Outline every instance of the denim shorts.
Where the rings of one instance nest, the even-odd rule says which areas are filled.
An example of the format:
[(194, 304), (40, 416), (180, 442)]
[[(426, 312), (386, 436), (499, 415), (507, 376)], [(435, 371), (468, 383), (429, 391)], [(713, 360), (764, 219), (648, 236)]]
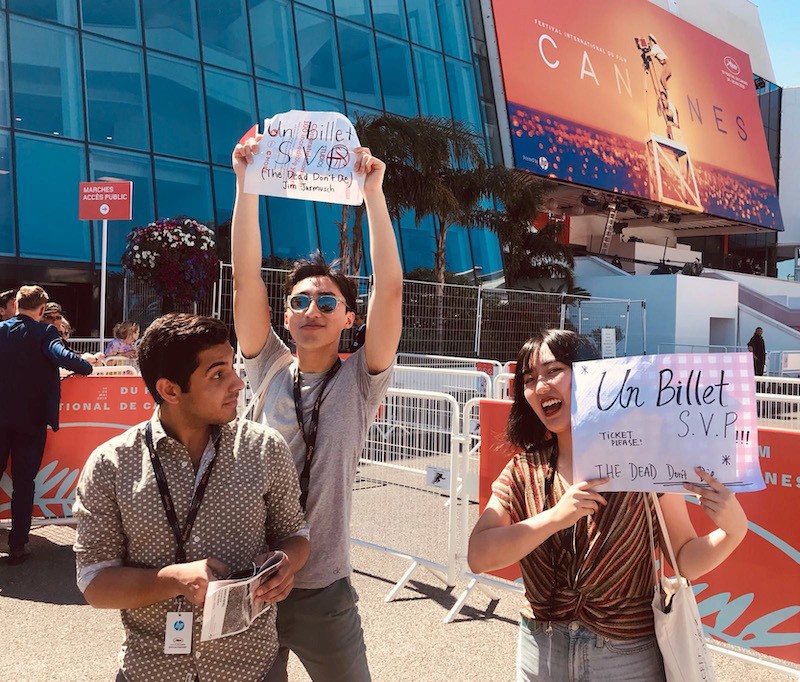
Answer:
[(605, 637), (591, 631), (580, 621), (549, 623), (522, 617), (520, 626), (517, 657), (517, 682), (539, 681), (566, 682), (665, 682), (663, 662), (655, 636), (633, 639), (616, 639)]

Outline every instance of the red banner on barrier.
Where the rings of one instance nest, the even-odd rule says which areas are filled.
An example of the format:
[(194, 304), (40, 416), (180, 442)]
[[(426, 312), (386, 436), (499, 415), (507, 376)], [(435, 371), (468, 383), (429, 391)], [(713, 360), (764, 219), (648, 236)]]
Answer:
[[(759, 428), (761, 468), (767, 485), (766, 490), (737, 496), (749, 519), (749, 531), (744, 541), (722, 565), (693, 583), (706, 633), (724, 642), (800, 664), (800, 551), (800, 526), (796, 519), (800, 498), (800, 432), (765, 428)], [(484, 400), (480, 405), (481, 448), (480, 453), (480, 510), (484, 509), (491, 495), (491, 485), (516, 451), (505, 443), (504, 435), (511, 405), (509, 401)], [(706, 515), (688, 498), (691, 518), (699, 534), (708, 533), (714, 526)], [(492, 574), (511, 580), (520, 578), (519, 566), (515, 565)]]
[[(77, 482), (82, 468), (89, 456), (96, 447), (133, 426), (150, 418), (155, 406), (140, 376), (97, 376), (81, 377), (73, 376), (61, 381), (60, 429), (56, 432), (49, 431), (42, 463), (36, 481), (33, 513), (35, 517), (55, 518), (71, 516)], [(10, 518), (11, 479), (8, 473), (0, 478), (0, 518)]]

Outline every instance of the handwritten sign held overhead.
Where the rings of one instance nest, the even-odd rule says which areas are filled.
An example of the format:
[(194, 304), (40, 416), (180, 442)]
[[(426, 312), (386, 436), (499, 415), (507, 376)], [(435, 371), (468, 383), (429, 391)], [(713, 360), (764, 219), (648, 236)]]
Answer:
[(577, 363), (573, 365), (572, 423), (574, 476), (576, 481), (608, 477), (610, 482), (602, 491), (637, 491), (682, 492), (684, 482), (703, 483), (694, 470), (699, 465), (735, 492), (755, 491), (765, 488), (758, 461), (757, 414), (752, 357), (749, 353), (730, 354), (683, 354), (619, 358)]
[(363, 201), (362, 190), (364, 176), (355, 174), (354, 167), (357, 157), (355, 150), (360, 144), (352, 123), (342, 114), (335, 112), (292, 111), (278, 114), (264, 121), (264, 134), (253, 163), (248, 166), (245, 177), (245, 192), (264, 195), (360, 206)]

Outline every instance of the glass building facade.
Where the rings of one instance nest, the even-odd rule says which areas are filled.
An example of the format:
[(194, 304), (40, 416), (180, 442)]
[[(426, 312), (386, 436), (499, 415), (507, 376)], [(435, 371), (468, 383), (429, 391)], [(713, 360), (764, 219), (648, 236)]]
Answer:
[[(83, 180), (128, 179), (134, 182), (133, 220), (109, 223), (109, 265), (118, 270), (129, 230), (159, 217), (188, 215), (215, 227), (229, 222), (235, 193), (229, 155), (234, 144), (255, 122), (291, 108), (341, 111), (345, 114), (390, 112), (407, 116), (436, 115), (467, 121), (482, 135), (489, 159), (499, 159), (496, 118), (478, 0), (0, 0), (0, 289), (26, 282), (42, 282), (66, 308), (77, 307), (77, 330), (82, 336), (97, 329), (95, 310), (100, 255), (100, 225), (77, 220), (77, 184)], [(329, 258), (337, 257), (339, 206), (263, 197), (261, 221), (264, 257), (296, 258), (319, 248)], [(487, 231), (452, 228), (447, 237), (447, 268), (458, 273), (479, 266), (485, 274), (503, 269), (497, 237)], [(405, 270), (433, 266), (433, 225), (406, 219), (396, 226)]]

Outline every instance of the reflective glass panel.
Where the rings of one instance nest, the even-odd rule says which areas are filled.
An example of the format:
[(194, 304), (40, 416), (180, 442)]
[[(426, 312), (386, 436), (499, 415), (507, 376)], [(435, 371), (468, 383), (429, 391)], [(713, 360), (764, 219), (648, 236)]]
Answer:
[(16, 128), (65, 137), (80, 138), (84, 136), (80, 65), (76, 31), (50, 26), (45, 26), (17, 17), (11, 17), (11, 61)]
[(409, 117), (417, 116), (419, 112), (409, 44), (405, 42), (377, 35), (378, 54), (385, 109), (390, 112)]
[(8, 0), (7, 5), (9, 10), (22, 14), (71, 26), (77, 26), (77, 0)]
[(372, 6), (374, 26), (378, 30), (386, 32), (403, 38), (407, 38), (407, 30), (406, 13), (404, 0), (372, 0)]
[(141, 28), (139, 14), (139, 0), (81, 0), (82, 14), (82, 26), (84, 30), (100, 33), (109, 37), (130, 42), (141, 43)]
[(413, 42), (438, 50), (441, 49), (440, 34), (435, 3), (430, 0), (406, 0), (406, 4), (410, 37)]
[(317, 9), (329, 12), (333, 12), (332, 5), (332, 0), (297, 0), (297, 2), (306, 5), (313, 7)]
[(442, 29), (441, 35), (445, 53), (469, 61), (471, 57), (469, 36), (463, 0), (436, 0)]
[(250, 0), (250, 26), (256, 70), (256, 75), (290, 85), (299, 85), (299, 75), (295, 39), (294, 25), (291, 6), (288, 0)]
[(89, 137), (91, 141), (145, 150), (149, 150), (149, 137), (146, 116), (146, 103), (142, 49), (126, 47), (87, 37), (84, 40), (84, 50), (89, 128)]
[(381, 115), (383, 112), (377, 109), (373, 109), (362, 105), (346, 103), (346, 115), (353, 121), (359, 114), (364, 116), (375, 115)]
[[(339, 228), (337, 223), (341, 222), (343, 205), (315, 202), (322, 253), (329, 262), (335, 259), (339, 258)], [(352, 224), (354, 207), (349, 207), (348, 223)]]
[(0, 126), (10, 126), (9, 100), (8, 60), (6, 34), (6, 14), (0, 14)]
[[(305, 256), (316, 250), (318, 246), (313, 202), (268, 196), (267, 200), (274, 255), (281, 258), (289, 258), (294, 259)], [(266, 245), (262, 244), (262, 250)]]
[(11, 165), (10, 133), (0, 130), (0, 253), (4, 255), (15, 255), (16, 243), (14, 224), (14, 210), (12, 190), (13, 172)]
[(83, 145), (62, 140), (45, 139), (16, 134), (16, 187), (19, 213), (20, 255), (25, 257), (54, 258), (65, 260), (90, 262), (91, 258), (89, 222), (78, 220), (76, 200), (78, 183), (87, 179)]
[(454, 118), (464, 122), (470, 123), (478, 135), (482, 135), (482, 124), (474, 71), (471, 64), (451, 59), (446, 59), (446, 68), (451, 97)]
[(450, 106), (446, 84), (443, 60), (440, 54), (419, 48), (414, 48), (414, 63), (419, 92), (420, 107), (422, 115), (449, 117), (451, 116)]
[(423, 218), (417, 228), (414, 218), (414, 211), (408, 211), (402, 217), (400, 223), (400, 231), (402, 239), (402, 247), (404, 272), (408, 272), (418, 267), (433, 268), (434, 263), (435, 243), (432, 218), (428, 217)]
[(185, 216), (195, 219), (204, 224), (214, 218), (211, 196), (210, 175), (208, 166), (199, 164), (169, 159), (155, 158), (156, 198), (158, 217), (167, 218)]
[(306, 92), (304, 96), (306, 110), (315, 111), (334, 111), (344, 114), (346, 111), (344, 104), (342, 101)]
[(206, 120), (203, 103), (200, 70), (199, 65), (172, 58), (159, 57), (151, 53), (148, 58), (150, 93), (150, 103), (154, 152), (204, 160), (208, 158), (205, 125)]
[[(229, 223), (232, 217), (233, 208), (235, 196), (235, 175), (231, 169), (215, 166), (213, 169), (213, 176), (215, 196), (215, 218), (217, 225)], [(230, 254), (227, 254), (226, 262), (230, 262)]]
[[(132, 228), (146, 224), (154, 220), (153, 184), (150, 157), (140, 154), (90, 147), (89, 163), (91, 179), (99, 181), (110, 178), (133, 181), (132, 221), (110, 221), (108, 231), (108, 263), (113, 264), (120, 264), (122, 254), (127, 244), (127, 237)], [(95, 221), (96, 244), (101, 245), (100, 221)], [(100, 261), (99, 248), (96, 257)]]
[(189, 58), (199, 59), (199, 54), (197, 30), (197, 21), (194, 0), (142, 0), (145, 31), (145, 39), (148, 47), (161, 50)]
[(206, 67), (205, 80), (209, 129), (211, 142), (211, 157), (213, 162), (225, 165), (230, 163), (231, 151), (242, 135), (256, 123), (256, 110), (252, 79), (220, 71)]
[(499, 242), (497, 236), (492, 232), (484, 229), (474, 228), (469, 231), (476, 265), (481, 265), (483, 276), (493, 273), (501, 273), (503, 268)]
[(368, 0), (334, 0), (335, 8), (335, 13), (340, 17), (348, 19), (362, 24), (371, 25), (370, 5)]
[(375, 45), (373, 31), (338, 21), (340, 51), (344, 84), (345, 96), (348, 100), (377, 108), (382, 106)]
[(457, 226), (452, 226), (447, 230), (446, 241), (446, 248), (445, 257), (447, 270), (458, 273), (470, 270), (473, 266), (468, 235), (465, 228)]
[(239, 71), (250, 71), (251, 67), (250, 49), (245, 4), (245, 0), (198, 0), (199, 21), (203, 48), (203, 61)]
[(325, 95), (342, 97), (340, 74), (333, 17), (296, 6), (295, 13), (302, 83), (304, 88), (318, 91)]
[(259, 128), (261, 128), (264, 119), (271, 117), (275, 114), (293, 109), (302, 109), (302, 96), (300, 90), (271, 83), (262, 81), (257, 81), (258, 115)]

